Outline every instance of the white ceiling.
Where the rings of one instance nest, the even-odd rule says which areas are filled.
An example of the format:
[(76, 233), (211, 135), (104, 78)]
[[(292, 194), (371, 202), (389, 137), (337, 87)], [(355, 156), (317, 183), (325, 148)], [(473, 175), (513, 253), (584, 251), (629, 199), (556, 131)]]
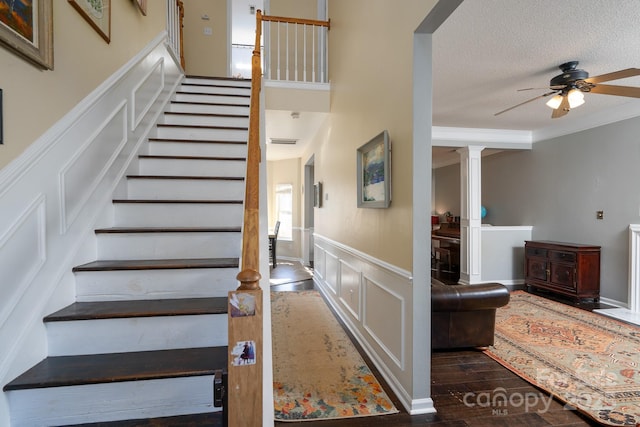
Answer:
[[(464, 128), (502, 129), (531, 131), (533, 141), (580, 130), (640, 115), (640, 99), (594, 94), (585, 94), (585, 104), (558, 119), (551, 119), (551, 109), (545, 105), (546, 97), (497, 116), (493, 114), (548, 91), (549, 80), (560, 73), (558, 66), (565, 62), (577, 60), (580, 68), (594, 76), (627, 68), (640, 68), (640, 0), (465, 0), (433, 36), (434, 126)], [(306, 139), (305, 131), (314, 133), (323, 118), (300, 117), (311, 121), (310, 127), (302, 126), (304, 120), (293, 124), (289, 112), (268, 112), (266, 117), (267, 137)], [(606, 83), (640, 87), (640, 76)], [(277, 158), (296, 157), (295, 152), (277, 151)], [(434, 164), (442, 153), (451, 153), (451, 148), (434, 151)], [(271, 159), (276, 153), (269, 147), (266, 156)], [(532, 87), (542, 89), (525, 91), (517, 90)]]
[[(627, 68), (640, 68), (640, 0), (465, 0), (433, 35), (434, 99), (434, 114), (433, 121), (436, 126), (539, 131), (553, 126), (578, 127), (600, 122), (611, 109), (621, 110), (622, 114), (640, 114), (640, 99), (593, 94), (585, 94), (585, 104), (561, 118), (551, 119), (551, 109), (544, 104), (549, 98), (541, 99), (495, 117), (495, 113), (547, 92), (550, 79), (561, 73), (557, 67), (563, 63), (575, 60), (580, 62), (578, 66), (594, 76)], [(606, 83), (640, 87), (640, 76)], [(532, 87), (544, 89), (518, 92), (519, 89)]]

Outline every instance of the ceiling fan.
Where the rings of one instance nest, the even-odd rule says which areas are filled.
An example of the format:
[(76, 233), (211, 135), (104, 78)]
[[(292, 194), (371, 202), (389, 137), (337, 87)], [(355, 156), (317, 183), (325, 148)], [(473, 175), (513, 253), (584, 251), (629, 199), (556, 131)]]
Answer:
[[(630, 68), (592, 77), (585, 70), (577, 69), (578, 61), (572, 61), (559, 65), (563, 73), (552, 78), (549, 87), (550, 91), (494, 114), (496, 116), (531, 102), (553, 95), (546, 105), (553, 109), (551, 118), (558, 118), (567, 114), (572, 109), (584, 104), (584, 94), (589, 92), (608, 95), (622, 96), (640, 98), (640, 87), (609, 85), (603, 85), (599, 83), (640, 75), (640, 68)], [(542, 89), (547, 88), (526, 88), (518, 91)]]

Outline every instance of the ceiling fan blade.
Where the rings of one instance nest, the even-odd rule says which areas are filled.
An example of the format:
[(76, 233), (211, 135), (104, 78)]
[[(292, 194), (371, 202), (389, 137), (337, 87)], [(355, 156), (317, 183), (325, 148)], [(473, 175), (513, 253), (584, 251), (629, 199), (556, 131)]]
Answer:
[(583, 80), (589, 83), (597, 83), (626, 78), (640, 75), (640, 69), (636, 68), (630, 68), (622, 70), (588, 78)]
[(513, 106), (494, 114), (494, 116), (497, 116), (511, 110), (526, 104), (551, 95), (553, 95), (557, 93), (557, 91), (552, 91), (536, 97), (535, 97), (523, 102)]
[(590, 90), (591, 93), (596, 93), (601, 94), (621, 96), (630, 97), (640, 98), (640, 87), (619, 86), (615, 85), (604, 85), (598, 84), (593, 87)]
[(553, 86), (541, 88), (524, 88), (516, 90), (519, 92), (519, 91), (538, 90), (546, 90), (550, 89), (551, 90), (558, 91), (563, 89), (566, 88), (567, 85), (555, 85)]
[(567, 96), (563, 96), (563, 97), (562, 101), (559, 107), (552, 112), (552, 119), (559, 118), (565, 115), (569, 112), (570, 108)]

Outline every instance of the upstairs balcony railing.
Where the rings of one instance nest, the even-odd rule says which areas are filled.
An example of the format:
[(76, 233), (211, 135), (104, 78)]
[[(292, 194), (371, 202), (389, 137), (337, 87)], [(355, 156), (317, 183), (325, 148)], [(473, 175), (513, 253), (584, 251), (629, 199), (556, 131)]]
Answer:
[(328, 83), (328, 32), (330, 28), (330, 21), (303, 19), (263, 15), (262, 20), (264, 24), (264, 76), (265, 80), (308, 83)]
[(184, 9), (184, 5), (182, 0), (167, 0), (167, 21), (166, 25), (168, 38), (168, 44), (170, 52), (178, 59), (183, 69), (183, 71), (185, 67), (183, 43), (183, 31)]

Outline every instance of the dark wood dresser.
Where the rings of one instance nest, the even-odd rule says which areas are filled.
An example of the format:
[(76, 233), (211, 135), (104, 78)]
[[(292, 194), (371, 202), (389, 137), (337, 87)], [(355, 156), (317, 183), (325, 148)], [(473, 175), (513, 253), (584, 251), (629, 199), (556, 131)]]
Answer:
[(525, 282), (527, 286), (551, 291), (577, 300), (584, 299), (592, 299), (596, 301), (599, 299), (600, 285), (600, 246), (557, 242), (551, 241), (525, 241)]

